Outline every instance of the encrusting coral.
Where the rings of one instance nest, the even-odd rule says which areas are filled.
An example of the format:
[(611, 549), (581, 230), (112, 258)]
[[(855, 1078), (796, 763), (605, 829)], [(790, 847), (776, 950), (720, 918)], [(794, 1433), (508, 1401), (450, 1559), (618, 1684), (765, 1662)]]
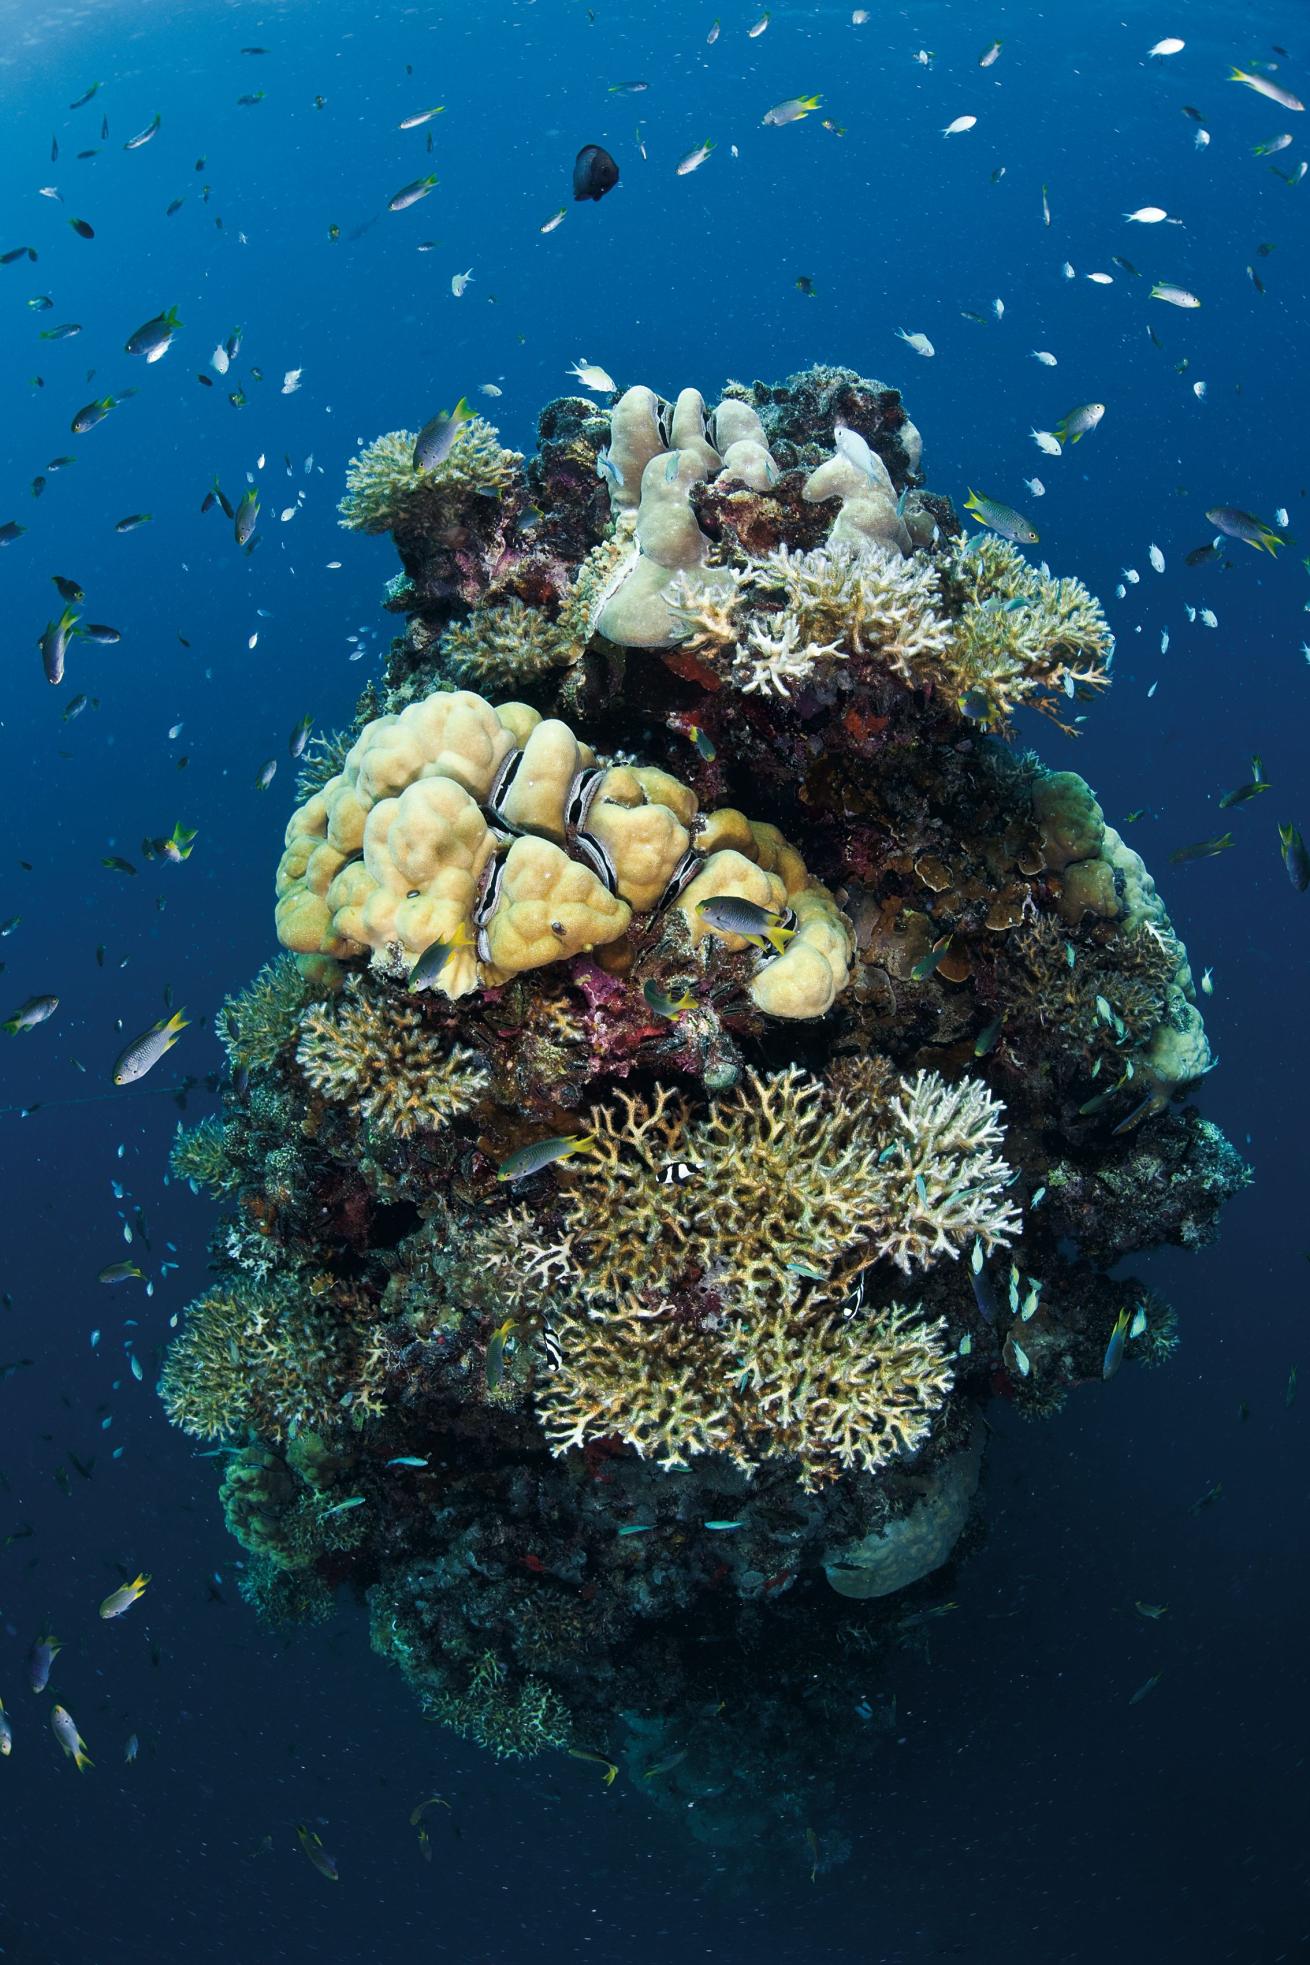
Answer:
[(1081, 779), (1007, 743), (1036, 709), (1071, 734), (1109, 678), (1114, 644), (1095, 600), (992, 535), (965, 541), (951, 501), (924, 482), (922, 441), (894, 388), (826, 365), (705, 396), (632, 387), (607, 410), (576, 396), (546, 406), (526, 462), (476, 419), (426, 474), (400, 431), (351, 461), (342, 523), (393, 535), (403, 566), (384, 603), (404, 624), (347, 733), (309, 746), (277, 876), (278, 958), (220, 1011), (224, 1112), (177, 1136), (175, 1174), (220, 1196), (211, 1279), (166, 1353), (159, 1391), (173, 1423), (228, 1448), (223, 1507), (248, 1557), (242, 1593), (274, 1619), (322, 1617), (339, 1585), (368, 1600), (373, 1647), (402, 1670), (429, 1715), (502, 1757), (561, 1750), (604, 1763), (716, 1847), (798, 1848), (835, 1813), (835, 1769), (868, 1767), (851, 1712), (877, 1700), (878, 1658), (967, 1552), (993, 1398), (1040, 1417), (1093, 1390), (1120, 1310), (1134, 1307), (1127, 1365), (1168, 1355), (1177, 1319), (1126, 1270), (1138, 1249), (1202, 1246), (1248, 1172), (1219, 1129), (1183, 1100), (1212, 1064), (1186, 951), (1149, 874)]

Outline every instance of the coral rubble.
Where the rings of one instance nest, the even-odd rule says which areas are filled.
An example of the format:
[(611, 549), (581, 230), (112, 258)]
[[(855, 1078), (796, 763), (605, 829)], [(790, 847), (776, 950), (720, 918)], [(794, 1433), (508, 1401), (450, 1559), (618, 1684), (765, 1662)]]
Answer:
[(1095, 599), (991, 536), (965, 541), (950, 501), (924, 484), (921, 440), (895, 390), (835, 367), (729, 386), (718, 401), (630, 388), (608, 412), (574, 397), (547, 406), (526, 461), (474, 419), (435, 470), (418, 471), (407, 432), (380, 439), (350, 465), (342, 523), (394, 535), (404, 568), (386, 602), (407, 624), (350, 730), (309, 751), (276, 880), (280, 954), (218, 1017), (231, 1071), (222, 1113), (177, 1136), (174, 1172), (220, 1199), (211, 1281), (166, 1355), (159, 1392), (175, 1424), (230, 1447), (221, 1500), (249, 1560), (244, 1593), (277, 1620), (320, 1617), (340, 1585), (368, 1600), (374, 1648), (403, 1671), (427, 1714), (503, 1758), (561, 1750), (607, 1762), (708, 1840), (781, 1833), (794, 1850), (836, 1773), (877, 1746), (851, 1722), (877, 1659), (930, 1604), (976, 1515), (989, 1399), (1044, 1416), (1100, 1377), (1109, 1332), (1131, 1307), (1128, 1363), (1160, 1363), (1177, 1344), (1177, 1313), (1118, 1265), (1159, 1242), (1201, 1247), (1247, 1169), (1187, 1097), (1212, 1065), (1186, 952), (1150, 876), (1081, 779), (1011, 745), (1032, 710), (1069, 733), (1110, 678), (1113, 643)]

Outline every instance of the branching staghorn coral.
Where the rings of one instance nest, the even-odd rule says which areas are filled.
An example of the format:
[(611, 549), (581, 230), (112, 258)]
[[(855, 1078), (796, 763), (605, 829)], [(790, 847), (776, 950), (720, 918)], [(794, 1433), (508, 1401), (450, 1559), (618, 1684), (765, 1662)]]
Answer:
[(724, 584), (711, 588), (681, 569), (673, 576), (664, 592), (664, 598), (672, 615), (685, 631), (679, 645), (687, 650), (712, 655), (732, 649), (737, 642), (743, 626), (743, 603), (753, 578), (749, 572), (731, 566), (714, 568)]
[(942, 591), (960, 608), (948, 667), (949, 685), (979, 722), (1003, 724), (1021, 704), (1038, 709), (1069, 731), (1073, 727), (1062, 721), (1064, 703), (1108, 685), (1113, 638), (1098, 603), (1077, 578), (1057, 579), (1028, 563), (1012, 544), (988, 535), (970, 540), (943, 566)]
[(455, 677), (474, 686), (516, 689), (521, 684), (553, 668), (567, 667), (579, 660), (585, 642), (577, 639), (568, 626), (551, 622), (539, 609), (527, 607), (518, 599), (512, 598), (489, 607), (478, 609), (446, 631), (441, 640), (441, 651)]
[[(1019, 1228), (1018, 1213), (1005, 1194), (1011, 1171), (999, 1155), (1001, 1106), (976, 1079), (949, 1087), (934, 1073), (921, 1073), (889, 1097), (887, 1076), (872, 1066), (829, 1084), (792, 1065), (768, 1078), (756, 1072), (699, 1118), (663, 1084), (651, 1104), (619, 1091), (619, 1107), (592, 1107), (584, 1128), (596, 1138), (595, 1151), (570, 1163), (562, 1206), (577, 1288), (589, 1309), (606, 1305), (650, 1316), (677, 1304), (696, 1313), (760, 1314), (796, 1303), (804, 1290), (813, 1309), (839, 1302), (855, 1273), (885, 1256), (907, 1273), (981, 1239), (987, 1250), (1009, 1243)], [(686, 1182), (667, 1178), (681, 1164), (694, 1170)]]
[(397, 430), (381, 436), (350, 460), (346, 473), (346, 493), (339, 506), (341, 526), (366, 533), (381, 533), (403, 526), (422, 528), (447, 500), (469, 494), (492, 495), (503, 493), (511, 484), (522, 456), (501, 446), (494, 426), (477, 416), (462, 422), (448, 455), (428, 472), (414, 466), (415, 433)]
[(949, 654), (952, 628), (941, 612), (938, 588), (930, 561), (903, 558), (879, 547), (824, 546), (802, 553), (783, 546), (753, 564), (753, 584), (763, 592), (781, 592), (785, 612), (807, 641), (835, 641), (857, 656), (868, 656), (912, 688), (927, 687), (938, 679)]
[(195, 1192), (203, 1185), (216, 1195), (233, 1192), (241, 1183), (241, 1172), (227, 1152), (224, 1123), (212, 1115), (206, 1115), (194, 1128), (184, 1129), (179, 1123), (170, 1154), (170, 1168), (177, 1177), (187, 1181)]
[(919, 1310), (894, 1303), (866, 1316), (825, 1315), (810, 1323), (779, 1316), (736, 1326), (733, 1333), (753, 1400), (767, 1433), (768, 1456), (796, 1458), (802, 1487), (811, 1492), (822, 1482), (852, 1470), (871, 1473), (917, 1450), (929, 1437), (934, 1417), (944, 1404), (953, 1384), (944, 1320), (926, 1325)]
[(610, 1435), (663, 1465), (683, 1466), (696, 1454), (725, 1453), (749, 1474), (765, 1459), (793, 1460), (807, 1490), (850, 1469), (873, 1471), (922, 1444), (952, 1385), (943, 1326), (897, 1303), (856, 1314), (866, 1269), (883, 1258), (909, 1273), (980, 1239), (988, 1249), (1008, 1243), (1020, 1225), (1005, 1192), (1010, 1170), (999, 1156), (1001, 1107), (975, 1079), (951, 1087), (932, 1072), (896, 1083), (885, 1066), (865, 1059), (822, 1081), (793, 1066), (769, 1079), (756, 1074), (700, 1118), (663, 1086), (649, 1103), (620, 1092), (619, 1108), (594, 1107), (586, 1122), (597, 1149), (574, 1163), (563, 1195), (563, 1224), (553, 1240), (516, 1214), (499, 1224), (504, 1260), (487, 1255), (491, 1270), (512, 1271), (510, 1248), (529, 1246), (532, 1273), (581, 1308), (550, 1311), (561, 1365), (535, 1381), (536, 1410), (555, 1454)]
[(226, 999), (214, 1025), (234, 1070), (264, 1071), (297, 1039), (300, 1014), (313, 992), (293, 957), (283, 954), (264, 966), (246, 990)]
[(490, 1751), (498, 1759), (531, 1757), (549, 1748), (566, 1747), (572, 1728), (567, 1707), (550, 1687), (530, 1676), (514, 1687), (508, 1686), (508, 1668), (490, 1651), (484, 1654), (472, 1671), (466, 1692), (429, 1694), (423, 1702), (430, 1717)]
[(767, 1461), (794, 1462), (799, 1483), (807, 1493), (849, 1471), (874, 1472), (923, 1445), (953, 1383), (944, 1322), (924, 1323), (919, 1311), (894, 1303), (861, 1317), (781, 1311), (703, 1331), (668, 1317), (652, 1320), (625, 1313), (587, 1318), (556, 1314), (551, 1325), (562, 1352), (558, 1371), (536, 1383), (536, 1407), (552, 1451), (556, 1456), (596, 1439), (615, 1438), (660, 1466), (684, 1469), (697, 1454), (726, 1454), (748, 1477)]
[(382, 1348), (362, 1295), (326, 1273), (286, 1272), (264, 1283), (242, 1280), (217, 1284), (188, 1308), (184, 1328), (167, 1350), (158, 1389), (170, 1421), (197, 1438), (232, 1441), (251, 1435), (278, 1445), (308, 1427), (323, 1430), (366, 1421), (380, 1412), (384, 1362)]
[(1015, 1203), (1005, 1198), (1011, 1171), (996, 1153), (1005, 1139), (999, 1116), (1005, 1109), (978, 1079), (967, 1079), (951, 1086), (935, 1072), (921, 1071), (890, 1100), (896, 1136), (884, 1169), (890, 1184), (898, 1190), (892, 1219), (883, 1227), (881, 1252), (907, 1273), (930, 1264), (940, 1255), (955, 1256), (976, 1238), (989, 1254), (994, 1245), (1014, 1239), (1022, 1225)]
[(427, 1029), (419, 1009), (354, 988), (346, 1001), (329, 1008), (312, 1007), (302, 1018), (296, 1061), (310, 1085), (329, 1101), (354, 1104), (363, 1118), (402, 1138), (439, 1127), (481, 1101), (489, 1080), (488, 1068), (473, 1050), (457, 1044), (452, 1047)]

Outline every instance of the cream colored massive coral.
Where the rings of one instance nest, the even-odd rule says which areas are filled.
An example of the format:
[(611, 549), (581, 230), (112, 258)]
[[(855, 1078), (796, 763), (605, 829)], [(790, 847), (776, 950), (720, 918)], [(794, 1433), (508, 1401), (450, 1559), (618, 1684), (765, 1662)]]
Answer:
[(810, 1018), (824, 1014), (848, 980), (854, 935), (838, 907), (777, 830), (729, 809), (702, 815), (692, 790), (666, 770), (633, 764), (603, 766), (567, 725), (519, 702), (494, 707), (470, 691), (441, 691), (366, 725), (337, 773), (292, 815), (278, 872), (276, 921), (280, 941), (311, 964), (364, 957), (393, 976), (405, 973), (433, 942), (453, 947), (434, 987), (450, 999), (621, 940), (636, 915), (650, 915), (695, 872), (680, 902), (694, 943), (707, 932), (693, 910), (696, 898), (738, 892), (794, 917), (795, 934), (783, 953), (760, 969), (747, 986), (757, 1005), (773, 1017)]

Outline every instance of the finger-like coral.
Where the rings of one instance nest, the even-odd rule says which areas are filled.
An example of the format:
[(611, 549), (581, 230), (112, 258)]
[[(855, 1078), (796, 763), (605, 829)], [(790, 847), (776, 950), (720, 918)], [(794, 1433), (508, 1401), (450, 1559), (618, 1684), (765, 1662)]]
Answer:
[(733, 670), (743, 694), (762, 693), (789, 697), (797, 687), (810, 679), (821, 662), (845, 659), (845, 652), (837, 642), (817, 643), (811, 640), (801, 646), (801, 630), (795, 618), (783, 617), (780, 626), (765, 622), (753, 622), (749, 629), (745, 646), (738, 645), (733, 658)]
[(309, 1009), (302, 1019), (296, 1061), (309, 1084), (329, 1101), (349, 1104), (380, 1130), (404, 1138), (446, 1125), (452, 1118), (475, 1107), (485, 1094), (489, 1076), (485, 1062), (472, 1049), (445, 1041), (426, 1027), (421, 1011), (408, 1004), (355, 993), (334, 1007)]
[(943, 1323), (927, 1324), (918, 1310), (893, 1303), (859, 1319), (827, 1312), (767, 1310), (717, 1329), (689, 1327), (671, 1312), (652, 1319), (621, 1312), (587, 1319), (556, 1315), (552, 1331), (563, 1355), (558, 1371), (537, 1385), (537, 1408), (555, 1453), (613, 1437), (659, 1465), (686, 1469), (697, 1455), (725, 1455), (749, 1477), (767, 1461), (788, 1462), (807, 1493), (851, 1470), (873, 1473), (922, 1447), (953, 1383)]
[[(751, 1072), (744, 1083), (700, 1116), (663, 1085), (649, 1103), (621, 1091), (617, 1105), (593, 1107), (584, 1123), (596, 1149), (573, 1164), (563, 1199), (563, 1225), (571, 1239), (577, 1292), (589, 1307), (613, 1306), (646, 1316), (677, 1309), (701, 1322), (720, 1313), (762, 1316), (805, 1299), (814, 1307), (836, 1302), (858, 1270), (886, 1258), (908, 1274), (979, 1239), (987, 1250), (1007, 1244), (1019, 1231), (1019, 1215), (1007, 1192), (1011, 1171), (1001, 1156), (1000, 1105), (977, 1079), (949, 1087), (933, 1072), (896, 1085), (873, 1066), (843, 1084), (826, 1083), (793, 1066), (770, 1077)], [(681, 1165), (692, 1170), (686, 1181), (667, 1177)]]
[(877, 546), (858, 550), (848, 542), (796, 553), (784, 544), (752, 567), (753, 584), (761, 593), (782, 595), (784, 619), (793, 621), (806, 641), (829, 641), (887, 671), (912, 688), (931, 687), (944, 672), (952, 642), (952, 629), (943, 611), (932, 565)]
[(422, 528), (438, 522), (443, 504), (464, 494), (493, 496), (506, 490), (522, 457), (500, 445), (495, 428), (478, 416), (463, 422), (447, 456), (431, 470), (419, 470), (414, 466), (415, 433), (395, 430), (380, 437), (349, 461), (346, 474), (346, 493), (339, 506), (341, 524), (348, 529), (376, 534), (401, 527)]

